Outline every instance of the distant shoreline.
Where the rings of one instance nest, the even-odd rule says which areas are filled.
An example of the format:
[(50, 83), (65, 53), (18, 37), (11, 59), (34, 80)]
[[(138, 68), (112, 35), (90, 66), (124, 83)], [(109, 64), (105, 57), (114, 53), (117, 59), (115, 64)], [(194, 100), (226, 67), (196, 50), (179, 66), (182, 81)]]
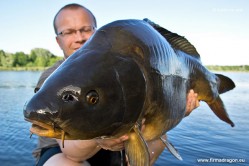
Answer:
[(211, 65), (206, 65), (205, 67), (212, 71), (227, 71), (242, 72), (249, 72), (249, 65), (232, 66), (227, 66)]
[[(205, 67), (212, 71), (226, 71), (243, 72), (249, 72), (249, 65), (233, 66), (226, 66), (212, 65), (209, 65), (205, 66)], [(32, 66), (34, 67), (0, 67), (0, 71), (43, 71), (49, 67), (36, 67)]]

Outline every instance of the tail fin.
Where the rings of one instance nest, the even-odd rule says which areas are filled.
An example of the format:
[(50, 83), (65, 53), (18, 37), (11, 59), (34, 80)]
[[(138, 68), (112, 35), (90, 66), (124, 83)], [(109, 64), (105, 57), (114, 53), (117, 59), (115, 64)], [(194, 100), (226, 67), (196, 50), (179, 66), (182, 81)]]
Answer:
[(233, 127), (234, 127), (234, 123), (230, 120), (229, 115), (227, 113), (224, 105), (223, 102), (219, 96), (211, 103), (208, 103), (209, 106), (214, 113), (222, 120), (226, 122), (232, 126)]
[(219, 74), (215, 74), (220, 80), (220, 85), (218, 90), (219, 92), (219, 94), (221, 94), (233, 89), (234, 87), (235, 89), (235, 83), (229, 78), (223, 75)]

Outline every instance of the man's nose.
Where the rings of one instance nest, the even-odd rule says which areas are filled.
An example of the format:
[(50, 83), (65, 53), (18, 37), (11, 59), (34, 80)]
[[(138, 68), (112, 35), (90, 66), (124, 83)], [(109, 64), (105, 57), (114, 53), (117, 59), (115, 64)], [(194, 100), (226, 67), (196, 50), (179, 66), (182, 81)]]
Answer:
[(80, 42), (85, 41), (88, 39), (86, 34), (84, 33), (79, 32), (81, 31), (76, 31), (76, 32), (75, 36), (77, 41), (82, 41)]

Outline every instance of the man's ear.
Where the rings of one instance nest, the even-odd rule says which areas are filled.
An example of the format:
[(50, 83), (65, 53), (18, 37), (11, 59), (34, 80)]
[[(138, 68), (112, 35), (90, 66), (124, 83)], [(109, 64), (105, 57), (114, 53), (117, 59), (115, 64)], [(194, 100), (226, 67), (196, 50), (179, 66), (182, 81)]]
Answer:
[(58, 37), (59, 36), (54, 37), (56, 38), (56, 41), (60, 48), (62, 49), (61, 43)]

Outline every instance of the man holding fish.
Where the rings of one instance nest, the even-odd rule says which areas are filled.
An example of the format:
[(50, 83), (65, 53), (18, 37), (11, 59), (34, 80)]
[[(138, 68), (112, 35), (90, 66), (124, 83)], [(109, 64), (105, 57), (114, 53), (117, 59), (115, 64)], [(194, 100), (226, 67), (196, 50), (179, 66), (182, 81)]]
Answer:
[[(104, 139), (82, 140), (65, 140), (63, 144), (60, 139), (55, 139), (39, 136), (39, 140), (37, 149), (33, 153), (36, 158), (37, 156), (37, 165), (68, 165), (72, 166), (81, 165), (121, 165), (121, 161), (124, 165), (126, 164), (125, 155), (123, 151), (125, 141), (129, 139), (127, 135), (125, 135), (115, 139)], [(53, 24), (56, 35), (56, 40), (64, 54), (64, 58), (67, 58), (81, 47), (91, 36), (95, 32), (97, 25), (94, 15), (86, 8), (77, 4), (69, 4), (60, 9), (54, 18)], [(162, 141), (159, 139), (153, 141), (147, 142), (150, 153), (151, 161), (152, 166), (165, 147)], [(186, 114), (187, 115), (194, 109), (199, 106), (199, 102), (197, 99), (197, 94), (191, 89), (187, 97)], [(35, 90), (36, 93), (47, 78), (64, 60), (58, 62), (52, 67), (45, 71), (41, 76)], [(140, 127), (142, 131), (145, 126)], [(166, 134), (162, 137), (166, 139)], [(143, 122), (147, 120), (144, 118)]]

